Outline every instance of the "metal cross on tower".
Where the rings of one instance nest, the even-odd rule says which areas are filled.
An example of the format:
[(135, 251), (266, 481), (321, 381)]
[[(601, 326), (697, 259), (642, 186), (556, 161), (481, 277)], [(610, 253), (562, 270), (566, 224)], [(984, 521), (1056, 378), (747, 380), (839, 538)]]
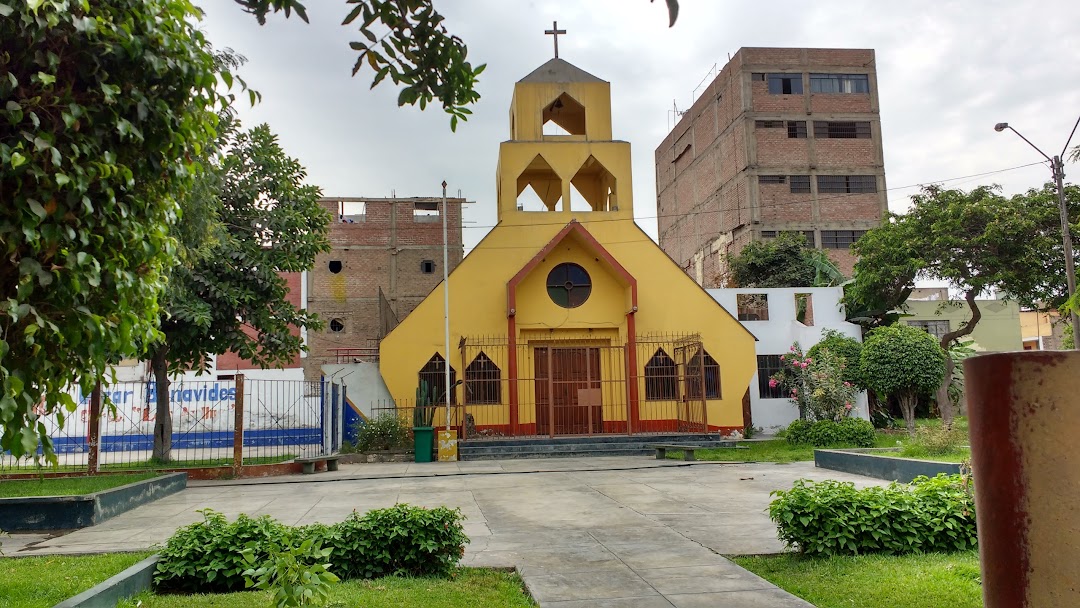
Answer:
[(554, 44), (554, 54), (555, 58), (558, 58), (558, 35), (562, 34), (566, 34), (566, 30), (562, 30), (558, 29), (557, 25), (557, 21), (553, 21), (553, 28), (550, 30), (545, 30), (544, 34), (553, 36)]

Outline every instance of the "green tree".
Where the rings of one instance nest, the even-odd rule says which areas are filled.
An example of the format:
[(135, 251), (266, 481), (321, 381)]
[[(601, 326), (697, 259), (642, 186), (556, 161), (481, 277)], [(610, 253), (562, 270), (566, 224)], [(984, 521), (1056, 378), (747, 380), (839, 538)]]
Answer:
[[(912, 198), (912, 206), (905, 216), (890, 215), (880, 227), (870, 231), (853, 246), (859, 259), (855, 267), (855, 279), (848, 291), (848, 297), (855, 302), (878, 302), (887, 310), (901, 308), (917, 277), (946, 282), (951, 290), (960, 292), (972, 316), (967, 322), (942, 336), (939, 345), (945, 351), (956, 340), (972, 333), (982, 317), (976, 298), (995, 289), (1002, 290), (1025, 305), (1049, 294), (1050, 277), (1046, 273), (1055, 256), (1046, 235), (1049, 229), (1041, 211), (1029, 208), (1025, 199), (1017, 197), (1007, 199), (998, 194), (997, 186), (975, 188), (969, 192), (930, 186)], [(945, 426), (952, 425), (953, 411), (948, 392), (954, 367), (953, 360), (944, 361), (946, 368), (936, 398)]]
[(823, 351), (828, 351), (837, 357), (842, 365), (841, 380), (849, 383), (860, 389), (865, 389), (866, 385), (860, 373), (860, 357), (862, 349), (862, 343), (851, 337), (831, 329), (825, 329), (821, 340), (807, 351), (807, 356), (813, 359), (819, 359)]
[(915, 409), (921, 396), (930, 396), (941, 384), (945, 375), (945, 363), (948, 358), (945, 352), (930, 334), (918, 328), (898, 324), (874, 329), (870, 332), (860, 355), (860, 370), (869, 388), (877, 393), (881, 399), (891, 396), (897, 398), (909, 432), (913, 436), (915, 428)]
[(844, 281), (843, 275), (823, 251), (809, 247), (803, 234), (795, 232), (781, 232), (776, 238), (769, 241), (756, 241), (747, 245), (736, 255), (727, 256), (729, 282), (735, 286), (764, 288), (822, 286), (838, 285)]
[(59, 418), (76, 406), (66, 390), (77, 383), (87, 393), (116, 358), (136, 356), (138, 346), (156, 339), (159, 296), (173, 249), (167, 226), (177, 213), (175, 196), (188, 188), (197, 169), (189, 159), (213, 140), (217, 110), (232, 99), (215, 91), (218, 80), (231, 84), (232, 75), (219, 69), (198, 26), (199, 11), (187, 0), (116, 0), (89, 2), (58, 0), (0, 1), (0, 243), (5, 261), (0, 267), (0, 447), (18, 457), (33, 453), (40, 441), (48, 460), (56, 461), (39, 415), (55, 414)]
[[(165, 338), (150, 349), (150, 361), (158, 385), (153, 457), (166, 462), (170, 457), (172, 424), (168, 385), (168, 373), (205, 369), (210, 357), (230, 351), (256, 364), (269, 367), (289, 361), (304, 348), (299, 328), (321, 329), (319, 317), (288, 302), (287, 281), (278, 273), (310, 270), (318, 253), (329, 250), (328, 234), (330, 215), (318, 205), (319, 188), (305, 184), (306, 172), (297, 160), (287, 156), (266, 124), (243, 133), (232, 121), (226, 123), (219, 148), (225, 153), (203, 176), (201, 187), (184, 201), (189, 210), (200, 204), (201, 213), (188, 214), (176, 229), (179, 240), (197, 239), (199, 229), (209, 231), (211, 245), (202, 251), (186, 248), (192, 255), (188, 263), (175, 266), (163, 303), (161, 330)], [(194, 230), (187, 222), (195, 222), (201, 227)]]
[[(467, 106), (479, 100), (480, 96), (476, 89), (477, 78), (485, 68), (485, 63), (474, 67), (468, 59), (468, 48), (460, 38), (449, 33), (443, 22), (445, 18), (434, 9), (432, 0), (345, 0), (352, 7), (341, 25), (358, 24), (363, 40), (350, 43), (350, 49), (360, 52), (352, 71), (353, 76), (366, 67), (374, 73), (371, 89), (388, 77), (399, 87), (398, 106), (419, 104), (421, 110), (434, 100), (441, 102), (445, 112), (451, 115), (451, 129), (455, 131), (459, 120), (466, 120), (471, 113)], [(294, 11), (302, 20), (307, 21), (306, 7), (298, 0), (234, 0), (246, 11), (254, 15), (260, 24), (265, 24), (268, 13), (283, 11), (287, 19)], [(669, 27), (675, 24), (679, 9), (678, 0), (666, 0), (669, 14)]]

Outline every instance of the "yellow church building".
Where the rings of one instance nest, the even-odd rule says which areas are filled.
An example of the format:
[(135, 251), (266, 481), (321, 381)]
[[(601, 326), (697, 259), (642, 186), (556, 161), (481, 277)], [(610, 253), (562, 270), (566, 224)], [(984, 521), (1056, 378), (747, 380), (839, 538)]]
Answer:
[[(449, 276), (451, 351), (445, 349), (443, 287), (439, 286), (380, 343), (380, 373), (398, 405), (411, 406), (419, 383), (426, 382), (443, 403), (446, 364), (451, 367), (451, 425), (459, 429), (500, 436), (540, 436), (743, 431), (745, 394), (756, 367), (754, 336), (689, 277), (634, 223), (630, 143), (612, 139), (610, 84), (556, 57), (516, 83), (509, 116), (510, 140), (501, 143), (497, 173), (498, 223)], [(529, 188), (535, 195), (537, 209), (520, 202)], [(434, 425), (446, 424), (442, 407)]]

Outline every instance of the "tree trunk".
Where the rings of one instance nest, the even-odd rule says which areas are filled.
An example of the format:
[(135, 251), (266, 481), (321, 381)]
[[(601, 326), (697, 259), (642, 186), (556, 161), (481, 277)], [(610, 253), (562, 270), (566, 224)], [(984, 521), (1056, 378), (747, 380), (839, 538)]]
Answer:
[(167, 358), (168, 348), (165, 344), (154, 349), (151, 365), (156, 385), (156, 412), (153, 437), (153, 446), (152, 459), (157, 462), (169, 462), (171, 458), (172, 425)]
[(915, 411), (918, 404), (918, 395), (914, 393), (906, 392), (898, 395), (897, 398), (909, 435), (913, 437), (915, 433)]
[(945, 430), (951, 429), (954, 418), (953, 404), (949, 394), (949, 388), (952, 381), (955, 364), (951, 357), (947, 355), (946, 362), (946, 369), (942, 383), (938, 388), (936, 392), (936, 398), (942, 420), (942, 425)]
[(948, 389), (951, 384), (955, 365), (948, 353), (950, 346), (960, 338), (971, 334), (981, 318), (981, 312), (975, 301), (976, 296), (984, 289), (980, 287), (976, 287), (968, 290), (965, 294), (965, 300), (972, 314), (971, 319), (963, 326), (942, 336), (939, 344), (946, 353), (946, 372), (936, 392), (936, 399), (942, 420), (943, 428), (950, 429), (954, 418), (953, 404), (948, 394)]

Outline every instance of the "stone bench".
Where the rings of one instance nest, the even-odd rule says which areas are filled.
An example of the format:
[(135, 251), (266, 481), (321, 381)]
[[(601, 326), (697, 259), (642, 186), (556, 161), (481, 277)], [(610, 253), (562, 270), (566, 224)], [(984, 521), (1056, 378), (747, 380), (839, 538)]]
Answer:
[(682, 460), (689, 461), (696, 461), (694, 451), (701, 446), (669, 444), (647, 444), (647, 448), (656, 450), (656, 459), (661, 460), (665, 459), (668, 450), (679, 451), (683, 451), (684, 455)]
[(302, 464), (302, 474), (313, 474), (315, 471), (315, 465), (319, 462), (326, 462), (326, 471), (337, 471), (339, 468), (338, 462), (340, 455), (318, 455), (320, 456), (301, 457), (295, 458), (294, 462)]

